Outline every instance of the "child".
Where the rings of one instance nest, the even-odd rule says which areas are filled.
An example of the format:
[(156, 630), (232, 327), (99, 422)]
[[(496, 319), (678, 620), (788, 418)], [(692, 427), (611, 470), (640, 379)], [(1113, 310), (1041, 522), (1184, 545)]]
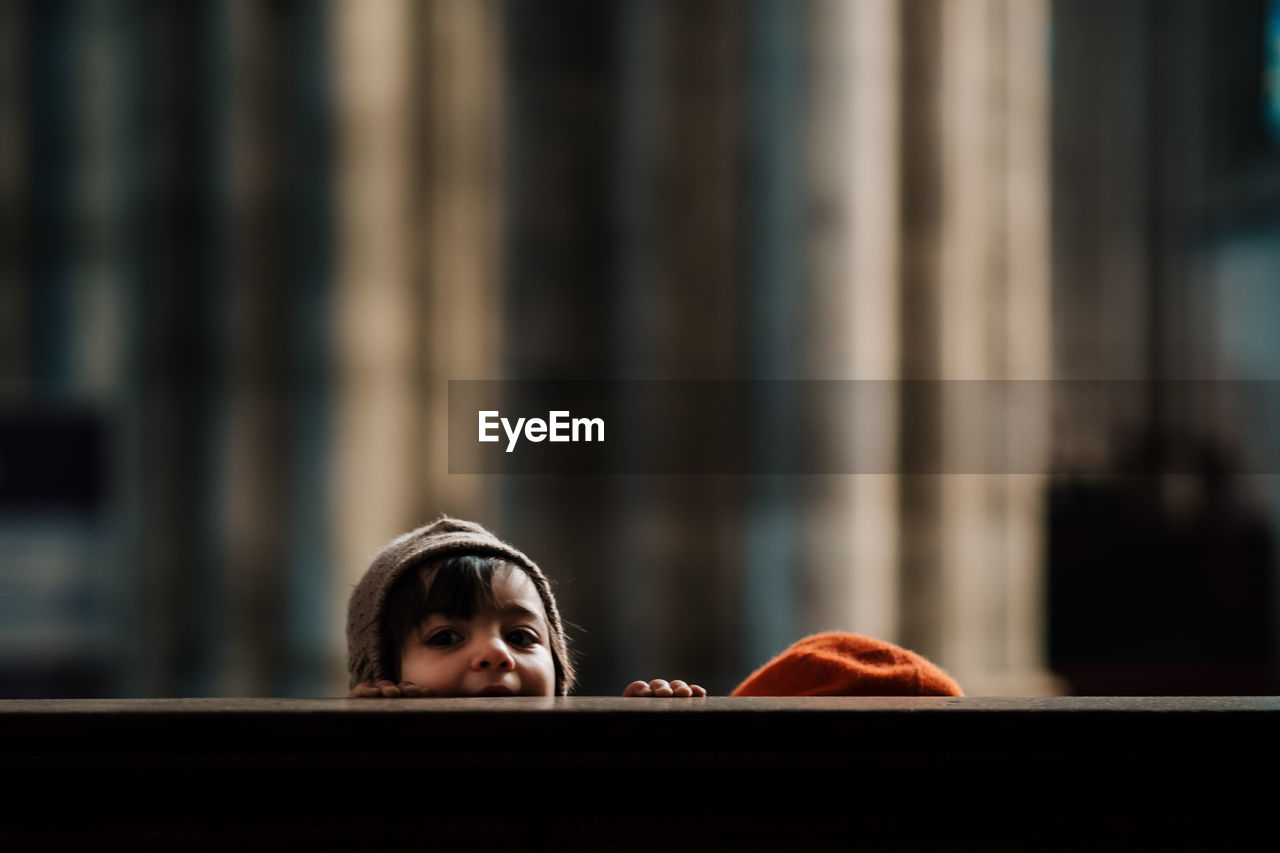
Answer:
[[(573, 687), (576, 672), (559, 612), (547, 578), (532, 560), (473, 522), (446, 517), (396, 538), (379, 552), (351, 596), (348, 611), (348, 665), (352, 697), (567, 695)], [(659, 680), (631, 682), (623, 696), (683, 697), (706, 696), (706, 691), (697, 685)]]

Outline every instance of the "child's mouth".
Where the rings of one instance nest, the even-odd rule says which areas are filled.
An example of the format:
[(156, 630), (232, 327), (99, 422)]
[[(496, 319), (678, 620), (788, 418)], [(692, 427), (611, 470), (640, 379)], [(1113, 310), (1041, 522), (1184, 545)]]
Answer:
[(510, 696), (514, 695), (514, 691), (502, 684), (495, 684), (484, 688), (474, 694), (476, 696)]

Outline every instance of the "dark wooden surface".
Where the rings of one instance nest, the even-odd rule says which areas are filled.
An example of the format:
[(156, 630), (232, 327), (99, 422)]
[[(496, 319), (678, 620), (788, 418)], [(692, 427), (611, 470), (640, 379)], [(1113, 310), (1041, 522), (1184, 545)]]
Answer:
[(314, 699), (26, 700), (0, 702), (0, 727), (5, 777), (15, 785), (0, 814), (0, 837), (17, 846), (294, 846), (304, 849), (395, 847), (422, 849), (632, 849), (667, 846), (707, 849), (908, 849), (940, 846), (1087, 849), (1103, 847), (1276, 849), (1280, 697), (986, 699), (811, 698), (670, 700), (575, 697), (566, 699), (392, 700)]

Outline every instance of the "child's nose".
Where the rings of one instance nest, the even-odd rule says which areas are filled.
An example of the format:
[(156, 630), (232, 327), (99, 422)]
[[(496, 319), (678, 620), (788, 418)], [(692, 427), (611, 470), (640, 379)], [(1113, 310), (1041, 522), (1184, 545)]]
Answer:
[(479, 643), (473, 655), (472, 664), (473, 669), (483, 669), (492, 668), (502, 670), (514, 669), (514, 660), (505, 642), (500, 637), (493, 637)]

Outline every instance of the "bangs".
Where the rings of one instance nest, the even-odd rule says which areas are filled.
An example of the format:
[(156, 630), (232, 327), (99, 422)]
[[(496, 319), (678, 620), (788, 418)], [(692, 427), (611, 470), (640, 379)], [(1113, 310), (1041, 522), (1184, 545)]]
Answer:
[(493, 589), (493, 577), (499, 569), (518, 569), (500, 558), (471, 555), (460, 555), (443, 560), (416, 573), (426, 591), (417, 619), (420, 623), (430, 613), (439, 613), (451, 619), (470, 619), (477, 609), (496, 607)]

